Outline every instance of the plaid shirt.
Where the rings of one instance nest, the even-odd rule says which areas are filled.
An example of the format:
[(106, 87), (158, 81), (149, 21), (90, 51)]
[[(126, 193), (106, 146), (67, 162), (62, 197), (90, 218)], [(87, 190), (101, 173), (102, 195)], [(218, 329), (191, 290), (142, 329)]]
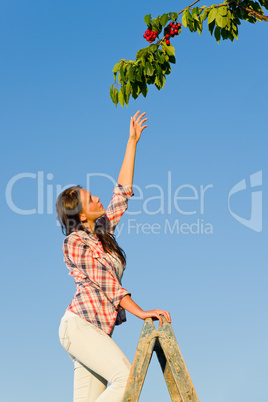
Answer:
[[(63, 245), (64, 261), (70, 271), (69, 275), (73, 276), (77, 287), (77, 290), (67, 310), (79, 315), (82, 318), (97, 326), (106, 333), (110, 333), (114, 324), (120, 325), (125, 320), (125, 311), (119, 305), (122, 298), (130, 293), (121, 286), (116, 275), (115, 270), (114, 261), (109, 254), (104, 252), (101, 242), (93, 235), (84, 231), (80, 230), (72, 233), (65, 238)], [(112, 199), (104, 215), (96, 221), (96, 228), (100, 225), (105, 227), (108, 232), (113, 233), (121, 217), (127, 208), (128, 201), (133, 194), (133, 189), (116, 184), (114, 190)]]

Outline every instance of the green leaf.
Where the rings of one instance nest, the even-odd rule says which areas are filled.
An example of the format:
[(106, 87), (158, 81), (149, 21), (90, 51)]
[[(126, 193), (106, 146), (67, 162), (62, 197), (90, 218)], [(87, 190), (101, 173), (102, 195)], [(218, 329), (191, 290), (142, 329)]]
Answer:
[(191, 14), (189, 10), (189, 6), (186, 10), (187, 20), (190, 21), (194, 21), (194, 19)]
[(209, 24), (213, 21), (214, 21), (217, 14), (217, 10), (216, 8), (212, 8), (210, 12), (209, 13), (208, 20), (208, 24)]
[(153, 45), (150, 45), (148, 49), (150, 51), (148, 52), (155, 53), (158, 48), (159, 47), (155, 44), (151, 44)]
[(163, 64), (165, 61), (165, 55), (163, 51), (159, 49), (158, 49), (155, 55), (157, 62), (160, 62), (158, 63)]
[(167, 14), (163, 14), (160, 19), (160, 22), (162, 26), (165, 26), (169, 20), (169, 18)]
[(137, 59), (144, 55), (148, 52), (148, 46), (147, 48), (143, 48), (139, 50), (136, 54), (136, 59)]
[(175, 64), (176, 62), (176, 60), (175, 55), (174, 57), (173, 55), (169, 57), (169, 59), (170, 63)]
[(158, 20), (154, 20), (156, 21), (153, 21), (152, 26), (152, 30), (154, 31), (155, 30), (160, 31), (160, 22)]
[(162, 69), (158, 63), (156, 66), (157, 77), (158, 75), (159, 79), (162, 75)]
[(134, 69), (132, 65), (129, 65), (128, 68), (128, 76), (129, 80), (133, 82), (135, 79), (135, 67)]
[(228, 39), (232, 41), (233, 43), (234, 39), (234, 38), (231, 32), (229, 31), (227, 31), (227, 35)]
[(232, 28), (232, 34), (234, 37), (234, 38), (238, 39), (238, 27), (235, 25), (233, 25)]
[(187, 10), (184, 10), (182, 18), (182, 22), (183, 26), (187, 28), (188, 24), (187, 23), (188, 19), (187, 21)]
[(221, 30), (217, 25), (214, 32), (214, 35), (217, 41), (217, 43), (219, 43), (221, 36)]
[(162, 83), (159, 78), (160, 77), (156, 76), (155, 81), (155, 85), (159, 91), (161, 89)]
[(220, 27), (220, 28), (224, 28), (227, 24), (228, 22), (227, 17), (223, 17), (219, 12), (218, 10), (218, 14), (217, 12), (215, 20), (216, 21), (216, 25)]
[(152, 76), (154, 72), (154, 67), (148, 62), (146, 62), (145, 71), (145, 75), (150, 76)]
[(209, 25), (208, 23), (208, 28), (211, 35), (213, 34), (214, 26), (215, 28), (215, 20), (213, 20)]
[(191, 31), (189, 32), (193, 32), (197, 29), (195, 29), (194, 20), (192, 20), (188, 19), (187, 21), (188, 29)]
[(124, 95), (122, 91), (122, 86), (121, 88), (118, 95), (118, 99), (122, 107), (123, 107), (125, 102), (124, 101)]
[(118, 89), (116, 88), (115, 87), (113, 96), (114, 102), (117, 106), (118, 102)]
[(165, 75), (161, 75), (163, 76), (160, 78), (156, 77), (155, 81), (155, 85), (157, 88), (159, 90), (164, 87), (165, 83)]
[(171, 68), (169, 62), (166, 62), (164, 66), (163, 71), (166, 75), (169, 75), (171, 71)]
[(149, 85), (154, 83), (155, 81), (156, 73), (154, 70), (154, 74), (152, 76), (146, 77), (146, 83)]
[(175, 56), (175, 48), (171, 45), (167, 46), (165, 42), (162, 42), (162, 48), (165, 49), (166, 53), (170, 56)]
[(224, 28), (222, 28), (221, 31), (221, 36), (223, 40), (229, 39), (228, 38), (228, 31)]
[(148, 56), (147, 61), (148, 61), (152, 63), (154, 62), (154, 54), (150, 53), (149, 58)]
[(126, 87), (125, 93), (126, 103), (130, 102), (129, 101), (130, 96), (131, 92), (132, 86), (130, 82), (131, 81), (128, 81)]
[(203, 12), (200, 16), (200, 20), (203, 21), (206, 19), (210, 11), (210, 8), (206, 8), (206, 10), (205, 8)]
[(199, 16), (199, 9), (200, 8), (196, 7), (194, 8), (193, 9), (191, 14), (192, 16), (192, 18), (198, 21), (199, 21), (198, 14)]
[(142, 56), (140, 59), (142, 66), (145, 67), (146, 63), (146, 58)]
[(149, 26), (151, 21), (151, 14), (147, 14), (149, 15), (145, 15), (144, 20), (144, 21), (147, 26)]
[(219, 7), (218, 9), (218, 13), (222, 16), (227, 16), (228, 10), (227, 6), (222, 6), (224, 7)]
[(137, 98), (139, 95), (141, 91), (140, 92), (140, 88), (137, 82), (134, 82), (134, 84), (132, 86), (131, 94), (134, 99), (138, 99)]
[(148, 92), (148, 88), (145, 82), (142, 82), (141, 87), (141, 92), (144, 97), (146, 97), (146, 96)]
[(123, 64), (120, 68), (120, 77), (119, 81), (123, 81), (123, 83), (126, 79), (124, 72)]
[(120, 68), (124, 61), (123, 60), (119, 60), (121, 61), (115, 64), (113, 69), (112, 72), (116, 73), (117, 72), (121, 69)]
[(114, 95), (114, 84), (112, 84), (110, 90), (110, 96), (113, 102), (114, 102), (113, 93)]
[(200, 35), (202, 34), (203, 26), (202, 20), (201, 22), (200, 20), (198, 24), (197, 22), (197, 29)]
[(141, 82), (142, 80), (143, 82), (143, 77), (142, 79), (143, 73), (143, 67), (141, 66), (139, 66), (137, 70), (136, 80)]
[(231, 19), (232, 15), (230, 11), (228, 9), (228, 13), (226, 17), (226, 22), (227, 20), (226, 27), (228, 31), (230, 29)]

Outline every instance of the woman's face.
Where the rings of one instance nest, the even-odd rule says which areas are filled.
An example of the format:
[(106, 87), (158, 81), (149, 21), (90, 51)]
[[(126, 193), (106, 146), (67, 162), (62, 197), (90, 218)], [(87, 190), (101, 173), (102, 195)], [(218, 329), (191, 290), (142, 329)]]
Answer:
[(105, 210), (103, 206), (100, 202), (100, 201), (99, 197), (93, 196), (89, 191), (84, 189), (80, 189), (80, 195), (82, 206), (82, 210), (80, 214), (80, 218), (83, 223), (90, 223), (94, 222), (105, 213)]

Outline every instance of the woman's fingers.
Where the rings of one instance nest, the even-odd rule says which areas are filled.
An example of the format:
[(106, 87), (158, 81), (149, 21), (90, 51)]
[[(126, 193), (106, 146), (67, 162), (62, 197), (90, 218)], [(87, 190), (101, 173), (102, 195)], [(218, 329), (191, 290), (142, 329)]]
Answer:
[(168, 322), (172, 321), (171, 320), (169, 312), (165, 311), (164, 310), (163, 314)]
[(158, 310), (153, 310), (148, 312), (149, 314), (153, 319), (154, 320), (159, 320), (161, 326), (163, 325), (163, 321), (162, 316), (164, 316), (167, 322), (170, 323), (171, 323), (171, 319), (170, 314), (168, 311), (163, 311), (165, 310), (156, 309)]
[(138, 118), (138, 116), (140, 112), (140, 111), (141, 110), (137, 111), (133, 118), (135, 122), (139, 123), (142, 118), (142, 117), (146, 115), (146, 112), (142, 113)]
[(137, 118), (137, 122), (140, 123), (140, 121), (146, 114), (146, 112), (143, 113)]
[(134, 120), (136, 120), (137, 117), (140, 112), (140, 110), (138, 110), (134, 116)]
[(147, 129), (148, 125), (144, 125), (146, 126), (141, 127), (141, 133), (146, 127)]
[(149, 119), (147, 118), (146, 118), (144, 119), (140, 122), (141, 127), (143, 125), (144, 123), (145, 122)]

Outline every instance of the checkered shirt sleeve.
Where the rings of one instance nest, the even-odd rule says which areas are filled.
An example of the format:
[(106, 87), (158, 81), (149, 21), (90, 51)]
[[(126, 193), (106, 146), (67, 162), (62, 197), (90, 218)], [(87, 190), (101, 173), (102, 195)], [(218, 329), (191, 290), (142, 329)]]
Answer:
[(106, 231), (112, 234), (114, 233), (115, 228), (124, 212), (127, 210), (128, 204), (128, 200), (134, 195), (133, 190), (129, 187), (124, 186), (117, 184), (113, 191), (114, 194), (110, 203), (106, 210), (106, 213), (102, 217), (98, 219), (96, 223), (96, 227), (100, 226), (104, 227)]

